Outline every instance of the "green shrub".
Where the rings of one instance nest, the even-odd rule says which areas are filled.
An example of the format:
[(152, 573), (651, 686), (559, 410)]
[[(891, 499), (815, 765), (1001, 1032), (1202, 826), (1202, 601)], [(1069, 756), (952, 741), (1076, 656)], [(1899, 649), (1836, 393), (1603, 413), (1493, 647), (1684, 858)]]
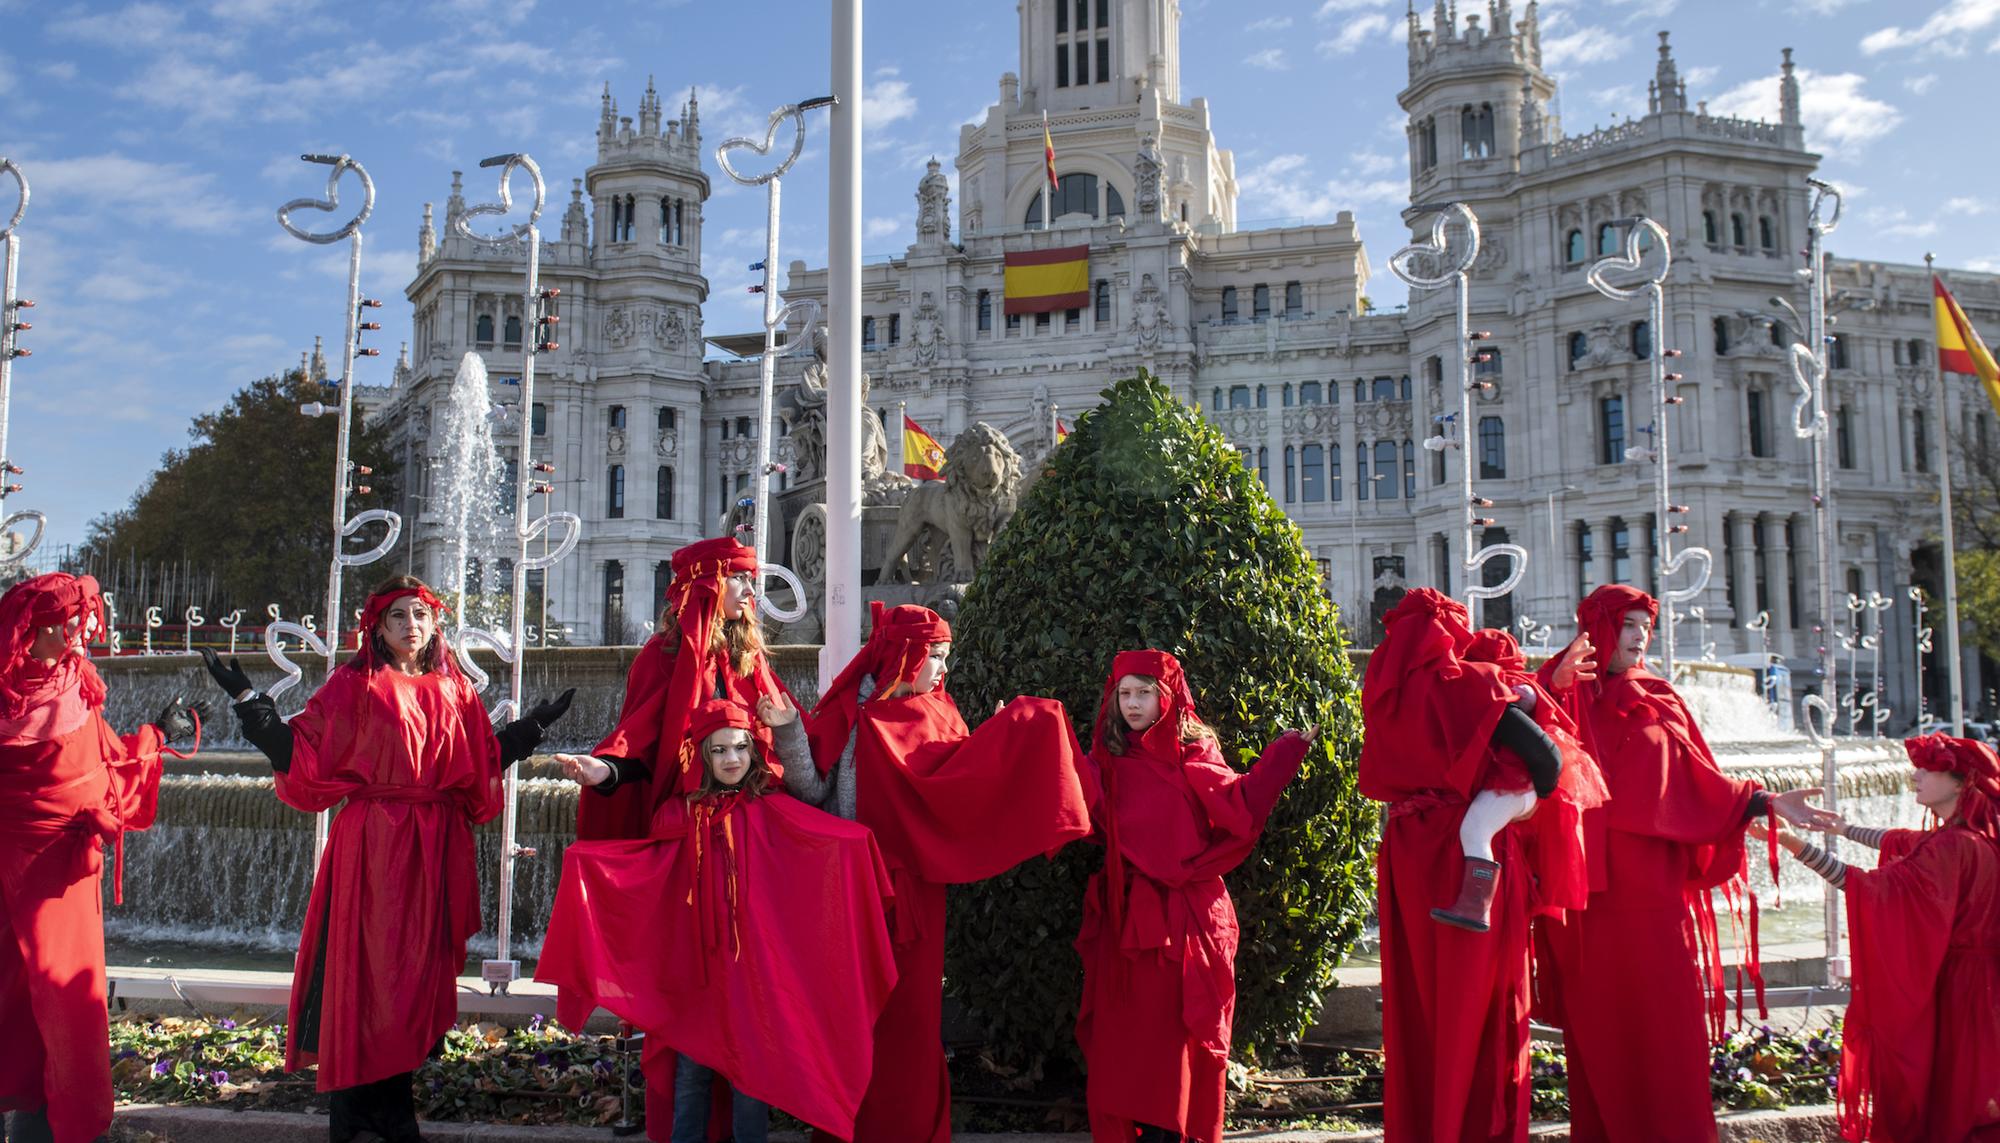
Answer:
[[(1086, 746), (1112, 656), (1119, 650), (1155, 646), (1181, 658), (1201, 716), (1217, 730), (1227, 758), (1244, 769), (1282, 729), (1318, 723), (1323, 732), (1300, 778), (1277, 805), (1261, 844), (1227, 880), (1241, 922), (1235, 1045), (1252, 1053), (1300, 1033), (1320, 1010), (1321, 994), (1370, 910), (1377, 811), (1355, 791), (1355, 765), (1361, 739), (1357, 689), (1333, 606), (1296, 529), (1220, 433), (1145, 371), (1105, 391), (1106, 404), (1084, 415), (995, 541), (955, 623), (954, 688), (962, 708), (975, 719), (1016, 693), (1054, 697), (1065, 703)], [(1096, 846), (1076, 844), (1052, 861), (1038, 858), (1000, 878), (952, 891), (946, 980), (1003, 1059), (1034, 1067), (1052, 1056), (1077, 1059), (1072, 1033), (1082, 969), (1071, 944), (1079, 928), (1084, 885), (1103, 857)]]

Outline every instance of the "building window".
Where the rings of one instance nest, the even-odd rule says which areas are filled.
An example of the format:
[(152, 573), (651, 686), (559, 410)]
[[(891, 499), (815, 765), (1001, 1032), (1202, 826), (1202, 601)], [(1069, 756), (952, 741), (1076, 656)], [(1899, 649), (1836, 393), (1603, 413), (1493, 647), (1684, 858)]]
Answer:
[(1493, 108), (1489, 102), (1475, 107), (1468, 105), (1461, 109), (1461, 129), (1462, 159), (1484, 159), (1492, 157), (1495, 149)]
[(619, 561), (607, 561), (604, 570), (603, 599), (603, 642), (608, 645), (624, 641), (625, 611), (623, 566)]
[(1621, 518), (1613, 521), (1611, 534), (1610, 571), (1612, 581), (1621, 584), (1631, 582), (1632, 573), (1630, 539), (1630, 528), (1627, 522)]
[(510, 315), (505, 319), (504, 330), (504, 343), (511, 347), (518, 347), (521, 341), (522, 327), (521, 318), (517, 315)]
[(1926, 414), (1921, 410), (1913, 410), (1911, 420), (1915, 470), (1920, 473), (1929, 473), (1931, 469), (1929, 458), (1927, 423)]
[(1419, 167), (1421, 171), (1428, 171), (1436, 167), (1438, 162), (1437, 130), (1435, 116), (1429, 116), (1421, 123), (1418, 130), (1418, 147)]
[(735, 429), (738, 437), (750, 439), (754, 439), (757, 435), (753, 428), (752, 418), (748, 416), (740, 416), (735, 419)]
[(1021, 328), (1021, 316), (1017, 314), (1005, 314), (1004, 319), (1004, 330), (1008, 335), (1017, 334)]
[(1290, 281), (1285, 284), (1284, 291), (1284, 316), (1289, 319), (1293, 319), (1301, 317), (1303, 313), (1303, 297), (1302, 284), (1297, 281)]
[(1588, 351), (1588, 337), (1582, 330), (1568, 334), (1567, 343), (1567, 358), (1570, 369), (1575, 370), (1587, 355)]
[(1740, 213), (1732, 213), (1730, 217), (1731, 229), (1731, 244), (1740, 248), (1747, 245), (1746, 222), (1745, 217)]
[(982, 332), (990, 332), (992, 328), (992, 320), (993, 314), (991, 292), (986, 290), (980, 290), (977, 294), (977, 331)]
[(1576, 585), (1576, 595), (1580, 599), (1587, 595), (1593, 552), (1593, 536), (1587, 523), (1580, 522), (1575, 526), (1579, 560), (1578, 577)]
[(1617, 253), (1618, 240), (1617, 229), (1612, 223), (1601, 223), (1597, 229), (1597, 239), (1596, 244), (1598, 257), (1604, 257), (1611, 256)]
[(1324, 473), (1324, 449), (1320, 444), (1310, 443), (1302, 446), (1300, 453), (1300, 499), (1305, 502), (1322, 502), (1325, 498)]
[(1268, 448), (1260, 447), (1257, 451), (1257, 474), (1260, 484), (1265, 487), (1267, 493), (1273, 493), (1269, 478), (1268, 465)]
[(482, 346), (489, 346), (493, 343), (495, 327), (493, 317), (489, 314), (479, 314), (475, 322), (475, 341)]
[(607, 410), (607, 428), (613, 430), (624, 430), (627, 426), (627, 408), (622, 405), (612, 405)]
[(1034, 327), (1038, 334), (1049, 331), (1052, 325), (1052, 317), (1050, 312), (1045, 311), (1036, 314), (1034, 320)]
[(1101, 38), (1096, 41), (1096, 59), (1097, 63), (1096, 82), (1101, 83), (1109, 82), (1111, 78), (1110, 49), (1108, 38)]
[(1283, 498), (1285, 503), (1289, 504), (1294, 502), (1296, 489), (1294, 468), (1295, 452), (1294, 447), (1287, 445), (1283, 450), (1283, 473), (1284, 481)]
[(900, 344), (900, 313), (895, 313), (888, 316), (888, 346), (895, 346)]
[(1501, 479), (1506, 477), (1505, 443), (1504, 423), (1500, 416), (1486, 416), (1481, 418), (1479, 425), (1480, 467), (1479, 475), (1481, 479)]
[(1397, 383), (1394, 378), (1385, 376), (1373, 378), (1372, 387), (1372, 400), (1396, 400), (1398, 394)]
[(1268, 285), (1260, 283), (1253, 287), (1253, 321), (1261, 322), (1266, 320), (1270, 315), (1270, 291)]
[(1255, 403), (1255, 407), (1261, 409), (1266, 408), (1268, 404), (1267, 387), (1263, 385), (1257, 385), (1255, 392), (1256, 396)]
[(531, 406), (531, 431), (533, 436), (547, 436), (548, 406), (542, 402), (534, 402)]
[(1416, 493), (1416, 481), (1415, 446), (1413, 440), (1405, 439), (1402, 444), (1404, 487), (1404, 498), (1414, 498)]
[(1316, 381), (1305, 381), (1300, 384), (1298, 401), (1299, 405), (1317, 405), (1322, 403), (1322, 395), (1320, 383)]
[(677, 421), (675, 408), (663, 406), (657, 410), (656, 421), (657, 430), (663, 433), (675, 430)]
[(1587, 250), (1583, 231), (1578, 228), (1572, 228), (1566, 235), (1564, 246), (1565, 261), (1570, 264), (1578, 264), (1584, 261), (1587, 255)]
[(1719, 244), (1719, 228), (1716, 212), (1712, 210), (1703, 210), (1702, 215), (1702, 221), (1704, 241), (1711, 245)]
[(1114, 218), (1122, 218), (1127, 211), (1121, 194), (1116, 187), (1107, 183), (1104, 187), (1104, 191), (1106, 202), (1104, 217), (1108, 220)]
[(609, 465), (607, 476), (607, 517), (613, 519), (623, 518), (625, 503), (625, 470), (624, 465)]
[(1075, 82), (1079, 85), (1088, 84), (1090, 80), (1089, 66), (1090, 60), (1090, 43), (1086, 40), (1078, 40), (1074, 45), (1075, 63)]
[(1081, 319), (1081, 308), (1070, 308), (1065, 311), (1065, 331), (1075, 331), (1080, 327)]
[[(1484, 627), (1511, 630), (1514, 622), (1513, 597), (1510, 593), (1485, 599), (1481, 612), (1482, 623)], [(1510, 571), (1508, 563), (1495, 558), (1481, 567), (1481, 579), (1484, 586), (1496, 587), (1504, 583)], [(1489, 527), (1481, 530), (1481, 547), (1508, 543), (1510, 538), (1507, 529), (1500, 527)]]
[[(1838, 466), (1843, 469), (1851, 469), (1855, 467), (1853, 448), (1853, 430), (1851, 409), (1843, 404), (1836, 412), (1836, 449)], [(1983, 430), (1984, 420), (1982, 416), (1980, 423)]]
[(1250, 390), (1247, 385), (1230, 386), (1228, 407), (1233, 410), (1250, 408), (1252, 404)]
[(1330, 501), (1339, 502), (1342, 498), (1341, 448), (1338, 443), (1327, 446), (1328, 472), (1327, 487)]
[(1782, 320), (1772, 320), (1769, 325), (1770, 343), (1774, 346), (1784, 349), (1789, 343), (1789, 332)]
[(1104, 280), (1098, 280), (1094, 287), (1094, 322), (1101, 326), (1110, 324), (1112, 318), (1110, 282)]
[(1753, 457), (1766, 458), (1772, 456), (1766, 422), (1765, 393), (1761, 390), (1752, 388), (1746, 392), (1747, 405), (1746, 428), (1749, 440), (1750, 453)]
[(1649, 320), (1633, 323), (1630, 334), (1630, 349), (1636, 360), (1648, 360), (1652, 355), (1652, 339)]
[[(1069, 64), (1069, 55), (1066, 44), (1058, 43), (1055, 52), (1055, 83), (1059, 89), (1070, 85)], [(1065, 5), (1058, 3), (1057, 8), (1059, 24), (1057, 29), (1062, 30), (1063, 13)]]
[[(1099, 200), (1099, 179), (1094, 175), (1082, 172), (1059, 176), (1054, 198), (1054, 219), (1073, 213), (1086, 214), (1094, 218), (1100, 217)], [(1030, 205), (1024, 220), (1027, 225), (1038, 226), (1042, 223), (1043, 194), (1038, 193)]]
[(1760, 246), (1765, 250), (1774, 250), (1776, 246), (1775, 226), (1771, 217), (1767, 216), (1760, 216), (1758, 221), (1759, 227)]
[(1398, 494), (1397, 482), (1395, 478), (1398, 468), (1398, 458), (1395, 442), (1384, 440), (1375, 443), (1373, 460), (1375, 471), (1381, 478), (1377, 483), (1376, 495), (1378, 499), (1395, 499)]
[(1502, 371), (1502, 352), (1498, 347), (1486, 346), (1478, 350), (1474, 356), (1485, 360), (1474, 360), (1474, 372), (1476, 376), (1490, 379), (1498, 377)]
[(862, 319), (862, 348), (867, 350), (876, 348), (876, 322), (874, 317), (865, 315)]
[(1829, 345), (1830, 368), (1843, 370), (1851, 368), (1847, 334), (1834, 334)]
[(1715, 355), (1720, 356), (1727, 354), (1730, 344), (1727, 320), (1719, 316), (1712, 319), (1712, 331), (1715, 347)]
[(1102, 29), (1109, 28), (1109, 11), (1110, 5), (1109, 0), (1097, 0), (1095, 28)]
[(1619, 464), (1624, 458), (1625, 446), (1625, 423), (1622, 396), (1607, 396), (1599, 400), (1600, 464)]
[(656, 519), (669, 520), (673, 518), (673, 470), (667, 466), (659, 466), (656, 475)]
[(1225, 323), (1232, 323), (1238, 320), (1238, 296), (1236, 286), (1227, 286), (1222, 289), (1221, 312), (1221, 320)]

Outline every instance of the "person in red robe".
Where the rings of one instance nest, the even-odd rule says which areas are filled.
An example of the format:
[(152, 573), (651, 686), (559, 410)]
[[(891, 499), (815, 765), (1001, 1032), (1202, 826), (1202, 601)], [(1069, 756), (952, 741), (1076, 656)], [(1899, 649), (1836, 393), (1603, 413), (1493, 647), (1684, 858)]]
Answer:
[[(1390, 1140), (1455, 1141), (1525, 1140), (1529, 1121), (1530, 918), (1580, 906), (1585, 855), (1580, 814), (1603, 799), (1602, 782), (1556, 700), (1527, 675), (1512, 640), (1470, 630), (1465, 606), (1429, 587), (1410, 591), (1385, 618), (1385, 637), (1369, 656), (1363, 691), (1364, 736), (1358, 774), (1361, 793), (1388, 806), (1377, 866), (1385, 1064), (1384, 1124)], [(1525, 779), (1538, 795), (1526, 822), (1509, 822), (1488, 840), (1490, 857), (1472, 852), (1466, 818), (1481, 792), (1517, 785)]]
[[(630, 668), (621, 712), (615, 728), (586, 755), (557, 755), (558, 760), (572, 769), (594, 759), (608, 765), (611, 775), (578, 799), (578, 840), (647, 838), (656, 811), (675, 795), (685, 795), (699, 785), (702, 773), (682, 747), (691, 713), (704, 702), (724, 697), (753, 710), (764, 696), (782, 696), (789, 707), (797, 704), (770, 666), (755, 605), (758, 565), (755, 550), (727, 536), (703, 540), (677, 550), (671, 558), (672, 577), (656, 633), (641, 647)], [(657, 1143), (668, 1141), (675, 1102), (675, 1058), (668, 1046), (649, 1036), (640, 1053), (645, 1084), (648, 1138)], [(775, 773), (780, 763), (770, 727), (760, 723), (754, 730), (764, 759)], [(725, 1091), (717, 1085), (717, 1108), (727, 1107)]]
[(1076, 1032), (1087, 1066), (1087, 1098), (1093, 1143), (1220, 1143), (1223, 1128), (1225, 1082), (1235, 998), (1234, 958), (1240, 934), (1223, 876), (1247, 859), (1281, 793), (1299, 772), (1318, 728), (1282, 733), (1247, 774), (1225, 762), (1213, 731), (1200, 721), (1180, 662), (1162, 650), (1137, 650), (1116, 654), (1099, 704), (1088, 761), (1101, 791), (1091, 816), (1106, 850), (1105, 865), (1087, 885), (1083, 921), (1075, 944), (1085, 972)]
[[(101, 717), (107, 688), (83, 648), (105, 632), (102, 600), (95, 579), (54, 572), (15, 583), (0, 599), (0, 1117), (13, 1113), (6, 1137), (26, 1143), (84, 1143), (106, 1132), (113, 1116), (102, 917), (103, 842), (111, 842), (122, 866), (124, 832), (147, 829), (154, 819), (165, 743), (197, 732), (203, 708), (174, 702), (152, 723), (121, 739)], [(114, 865), (114, 901), (123, 900)]]
[(1740, 889), (1746, 869), (1745, 827), (1770, 811), (1792, 821), (1807, 821), (1809, 790), (1769, 795), (1754, 782), (1725, 777), (1679, 694), (1644, 664), (1658, 604), (1651, 596), (1627, 585), (1607, 585), (1594, 591), (1578, 608), (1579, 637), (1541, 669), (1544, 685), (1566, 705), (1603, 772), (1611, 799), (1584, 815), (1586, 833), (1603, 841), (1590, 849), (1590, 903), (1583, 911), (1543, 922), (1554, 966), (1540, 978), (1548, 1019), (1564, 1028), (1572, 1139), (1685, 1143), (1718, 1137), (1710, 1087), (1710, 1044), (1723, 1035), (1726, 1001), (1711, 888)]
[(1979, 741), (1934, 734), (1905, 740), (1914, 767), (1914, 799), (1934, 815), (1938, 829), (1884, 830), (1857, 826), (1822, 810), (1811, 823), (1882, 852), (1878, 869), (1856, 869), (1785, 830), (1778, 843), (1842, 891), (1848, 909), (1853, 993), (1843, 1026), (1843, 1051), (1838, 1084), (1843, 1138), (1878, 1143), (1959, 1143), (2000, 1140), (2000, 757)]
[(785, 768), (785, 786), (801, 799), (858, 821), (874, 833), (887, 863), (895, 895), (893, 941), (898, 981), (875, 1026), (872, 1076), (850, 1135), (852, 1143), (943, 1143), (950, 1138), (950, 1089), (941, 1036), (946, 885), (980, 881), (1089, 834), (1088, 794), (1079, 770), (1082, 752), (1062, 705), (1050, 699), (1017, 697), (971, 733), (944, 684), (952, 630), (937, 613), (918, 606), (884, 607), (876, 603), (868, 642), (828, 687), (810, 723), (815, 769)]
[(342, 1143), (369, 1129), (392, 1143), (420, 1139), (410, 1079), (457, 1019), (457, 979), (465, 964), (467, 940), (482, 927), (473, 828), (500, 813), (504, 769), (527, 757), (568, 707), (574, 691), (543, 702), (496, 733), (477, 690), (462, 674), (438, 624), (445, 606), (419, 579), (399, 575), (384, 582), (367, 599), (356, 629), (357, 654), (335, 670), (289, 723), (280, 719), (273, 699), (255, 692), (239, 665), (203, 651), (210, 673), (234, 701), (244, 736), (271, 761), (279, 800), (308, 814), (338, 807), (314, 878), (295, 966), (287, 1029), (287, 1071), (317, 1065), (317, 1090), (332, 1093), (329, 1139)]
[[(780, 792), (752, 740), (753, 730), (776, 731), (784, 770), (812, 769), (810, 747), (794, 710), (784, 709), (775, 728), (732, 700), (711, 700), (692, 713), (684, 741), (708, 763), (709, 778), (695, 791), (662, 804), (647, 840), (579, 842), (569, 847), (536, 978), (559, 986), (559, 1020), (577, 1028), (599, 1004), (678, 1053), (672, 1140), (690, 1143), (732, 1119), (734, 1143), (762, 1143), (765, 1103), (826, 1131), (850, 1134), (870, 1076), (873, 1027), (896, 978), (889, 925), (890, 878), (874, 839), (865, 828), (804, 806)], [(710, 1072), (733, 1090), (729, 1116), (710, 1115)], [(580, 760), (575, 774), (586, 786), (610, 777), (608, 770)]]

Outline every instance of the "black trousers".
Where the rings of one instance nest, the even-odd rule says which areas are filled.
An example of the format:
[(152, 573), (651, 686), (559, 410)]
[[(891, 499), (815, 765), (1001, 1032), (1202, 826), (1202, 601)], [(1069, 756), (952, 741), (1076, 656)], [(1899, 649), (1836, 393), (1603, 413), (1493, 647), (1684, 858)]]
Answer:
[(331, 1092), (329, 1143), (350, 1143), (364, 1131), (371, 1131), (389, 1143), (418, 1143), (422, 1139), (417, 1123), (412, 1073), (406, 1072), (378, 1081)]

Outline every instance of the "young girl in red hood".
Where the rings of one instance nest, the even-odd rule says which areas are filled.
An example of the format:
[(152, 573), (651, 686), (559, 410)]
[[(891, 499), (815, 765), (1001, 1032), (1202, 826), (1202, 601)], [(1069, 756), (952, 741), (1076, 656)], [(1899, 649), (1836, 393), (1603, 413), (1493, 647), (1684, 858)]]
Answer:
[(1098, 710), (1089, 761), (1102, 789), (1091, 818), (1106, 849), (1105, 864), (1086, 889), (1084, 921), (1075, 945), (1085, 968), (1076, 1034), (1088, 1068), (1088, 1101), (1093, 1143), (1218, 1143), (1222, 1136), (1225, 1080), (1235, 996), (1234, 959), (1239, 937), (1234, 910), (1222, 877), (1248, 857), (1283, 789), (1298, 773), (1318, 730), (1288, 731), (1268, 746), (1252, 771), (1239, 774), (1224, 761), (1214, 733), (1199, 719), (1180, 662), (1166, 651), (1123, 651), (1114, 658)]
[[(103, 842), (110, 841), (121, 862), (124, 832), (148, 829), (154, 819), (165, 743), (194, 733), (203, 708), (171, 703), (155, 722), (121, 739), (101, 717), (107, 688), (83, 648), (105, 632), (102, 600), (95, 579), (53, 572), (19, 582), (0, 597), (0, 1117), (12, 1111), (8, 1140), (84, 1143), (108, 1131), (113, 1114), (102, 925)], [(123, 902), (114, 866), (114, 901)]]

